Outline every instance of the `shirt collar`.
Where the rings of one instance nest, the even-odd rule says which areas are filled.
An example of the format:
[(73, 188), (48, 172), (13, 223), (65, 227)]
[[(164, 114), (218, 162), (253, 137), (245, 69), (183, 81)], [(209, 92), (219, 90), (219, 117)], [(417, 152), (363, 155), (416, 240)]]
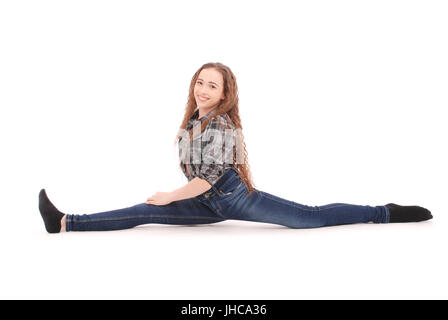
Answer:
[(210, 117), (214, 112), (217, 109), (215, 108), (211, 110), (208, 113), (201, 117), (201, 119), (198, 119), (199, 115), (199, 109), (196, 109), (196, 110), (193, 115), (192, 114), (191, 120), (197, 120), (201, 121), (206, 119)]

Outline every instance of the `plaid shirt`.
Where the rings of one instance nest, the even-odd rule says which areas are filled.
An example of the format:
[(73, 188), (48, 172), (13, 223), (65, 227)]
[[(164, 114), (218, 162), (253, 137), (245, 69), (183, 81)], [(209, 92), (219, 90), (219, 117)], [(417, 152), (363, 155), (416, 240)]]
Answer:
[(202, 133), (200, 133), (201, 125), (202, 121), (211, 117), (215, 110), (213, 109), (200, 119), (198, 119), (199, 113), (198, 108), (188, 121), (186, 132), (193, 128), (192, 135), (196, 136), (187, 147), (190, 135), (184, 134), (179, 142), (179, 157), (181, 169), (189, 181), (196, 177), (206, 180), (211, 186), (229, 169), (234, 166), (233, 162), (236, 148), (234, 139), (235, 135), (235, 128), (227, 114), (219, 115), (211, 119)]

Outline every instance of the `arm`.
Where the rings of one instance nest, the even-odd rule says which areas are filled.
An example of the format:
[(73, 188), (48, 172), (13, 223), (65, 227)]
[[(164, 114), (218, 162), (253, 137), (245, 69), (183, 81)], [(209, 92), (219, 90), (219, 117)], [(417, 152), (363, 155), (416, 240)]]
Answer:
[[(171, 202), (194, 197), (205, 192), (211, 188), (213, 184), (217, 181), (222, 172), (220, 163), (222, 163), (222, 150), (223, 146), (221, 137), (222, 135), (221, 131), (214, 129), (206, 129), (203, 135), (205, 141), (203, 141), (201, 151), (201, 157), (202, 161), (199, 167), (198, 175), (191, 180), (184, 186), (166, 194), (167, 200)], [(217, 126), (213, 121), (211, 124)]]
[(176, 201), (194, 197), (203, 193), (211, 188), (211, 185), (205, 180), (198, 177), (195, 177), (185, 185), (182, 187), (175, 190), (171, 192), (173, 201)]
[[(196, 177), (195, 177), (182, 187), (170, 192), (158, 192), (151, 197), (147, 199), (146, 204), (164, 205), (176, 201), (191, 198), (201, 194), (210, 189), (222, 174), (222, 157), (223, 143), (222, 138), (224, 127), (220, 126), (217, 121), (212, 119), (201, 137), (201, 150), (200, 148), (202, 162), (201, 163)], [(228, 148), (230, 152), (233, 152), (233, 148)]]
[(194, 197), (210, 189), (211, 187), (210, 183), (205, 180), (198, 177), (195, 177), (185, 185), (173, 191), (169, 192), (158, 192), (153, 195), (147, 199), (146, 204), (161, 205), (165, 205), (175, 201), (181, 200)]

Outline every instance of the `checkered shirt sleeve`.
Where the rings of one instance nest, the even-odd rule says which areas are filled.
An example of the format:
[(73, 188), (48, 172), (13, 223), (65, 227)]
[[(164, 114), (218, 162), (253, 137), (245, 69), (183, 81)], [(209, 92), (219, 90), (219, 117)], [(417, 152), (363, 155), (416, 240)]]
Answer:
[[(233, 166), (233, 159), (235, 150), (234, 141), (235, 128), (232, 123), (228, 121), (224, 115), (219, 115), (215, 118), (212, 118), (203, 132), (193, 139), (190, 145), (191, 149), (190, 162), (187, 166), (191, 170), (189, 175), (185, 169), (183, 164), (181, 164), (182, 170), (190, 182), (195, 176), (207, 181), (210, 185), (214, 185), (219, 178), (229, 169)], [(189, 128), (197, 124), (197, 120), (190, 122)]]

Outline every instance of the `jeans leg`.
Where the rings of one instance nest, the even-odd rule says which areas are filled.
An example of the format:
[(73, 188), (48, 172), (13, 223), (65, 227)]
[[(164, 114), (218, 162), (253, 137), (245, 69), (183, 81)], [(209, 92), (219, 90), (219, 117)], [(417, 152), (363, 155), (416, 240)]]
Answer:
[(223, 218), (218, 216), (208, 207), (195, 198), (181, 200), (172, 202), (168, 205), (160, 206), (143, 203), (129, 207), (115, 210), (91, 214), (71, 215), (66, 215), (66, 231), (99, 231), (129, 229), (139, 225), (152, 223), (163, 224), (185, 225), (194, 224), (207, 224), (225, 221)]
[(336, 225), (373, 222), (374, 223), (387, 223), (390, 219), (390, 214), (387, 206), (377, 206), (359, 205), (343, 203), (336, 203), (320, 206), (309, 206), (300, 204), (296, 202), (284, 199), (266, 192), (257, 190), (249, 197), (246, 190), (236, 197), (224, 212), (223, 216), (229, 219), (270, 223), (277, 224), (293, 228), (311, 228)]

